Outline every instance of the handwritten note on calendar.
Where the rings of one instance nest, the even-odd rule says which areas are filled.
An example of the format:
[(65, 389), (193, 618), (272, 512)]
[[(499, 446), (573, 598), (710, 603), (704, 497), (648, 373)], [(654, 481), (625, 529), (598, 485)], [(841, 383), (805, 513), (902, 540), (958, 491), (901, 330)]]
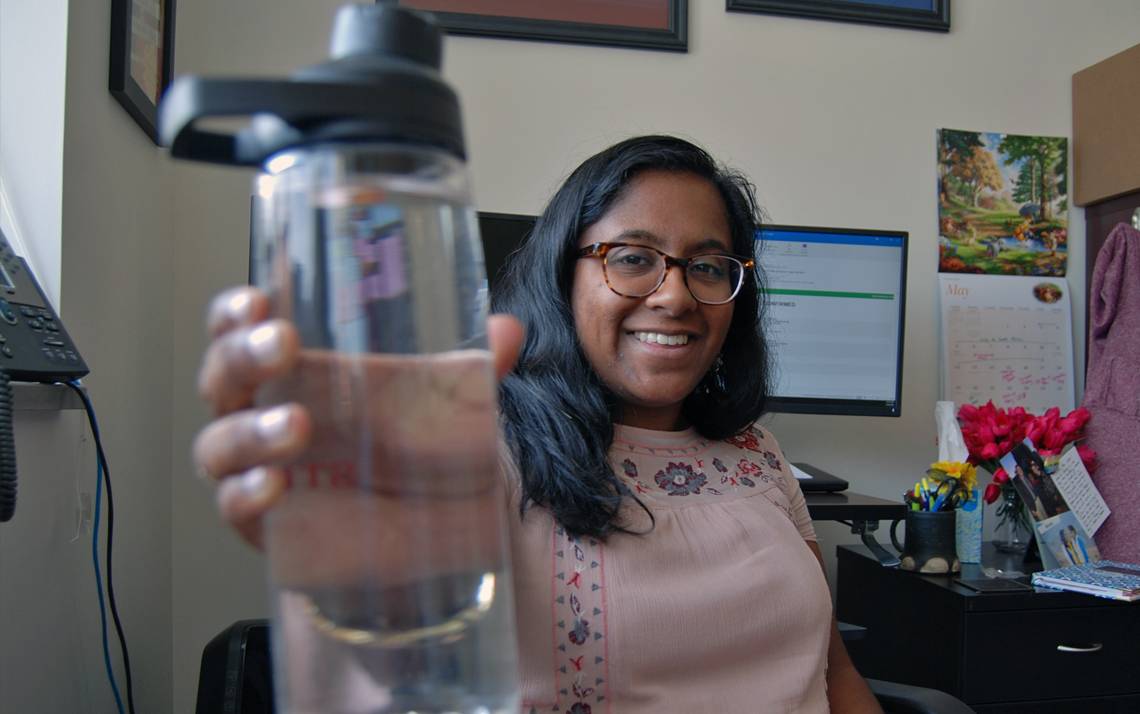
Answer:
[(991, 400), (1000, 408), (1022, 406), (1036, 415), (1055, 405), (1065, 413), (1075, 407), (1071, 304), (1067, 280), (1056, 277), (1002, 276), (962, 274), (940, 274), (942, 399), (979, 405)]

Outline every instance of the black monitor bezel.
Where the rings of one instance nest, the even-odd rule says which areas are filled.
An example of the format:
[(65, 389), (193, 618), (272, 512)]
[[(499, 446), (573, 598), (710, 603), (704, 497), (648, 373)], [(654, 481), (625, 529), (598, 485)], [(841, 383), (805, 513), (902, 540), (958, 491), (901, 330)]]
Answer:
[(902, 238), (901, 282), (899, 288), (899, 324), (895, 394), (894, 401), (855, 400), (769, 396), (765, 411), (781, 413), (856, 416), (901, 417), (902, 389), (904, 378), (904, 355), (909, 244), (909, 232), (886, 229), (862, 229), (782, 224), (763, 224), (757, 234), (757, 243), (762, 244), (764, 231), (792, 231), (808, 233), (881, 236)]
[[(537, 216), (496, 212), (478, 211), (477, 215), (480, 231), (481, 244), (483, 248), (485, 266), (492, 295), (496, 285), (511, 255), (522, 247), (522, 245), (529, 237), (537, 220)], [(527, 229), (513, 245), (501, 245), (483, 231), (483, 223), (484, 219), (512, 223), (524, 224)]]

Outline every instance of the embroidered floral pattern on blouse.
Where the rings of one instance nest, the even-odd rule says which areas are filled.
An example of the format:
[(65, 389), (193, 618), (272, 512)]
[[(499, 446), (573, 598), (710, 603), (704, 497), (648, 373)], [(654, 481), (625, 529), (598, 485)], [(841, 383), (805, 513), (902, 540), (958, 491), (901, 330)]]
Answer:
[(637, 478), (638, 474), (637, 466), (632, 460), (627, 458), (622, 463), (623, 472), (630, 478)]
[(748, 450), (758, 452), (760, 451), (760, 443), (761, 436), (754, 428), (750, 428), (748, 431), (725, 439), (726, 443)]
[(763, 455), (769, 467), (778, 470), (781, 468), (781, 462), (773, 452), (764, 450)]
[[(602, 704), (608, 712), (608, 656), (607, 652), (604, 556), (602, 543), (592, 538), (577, 538), (570, 536), (560, 527), (555, 527), (553, 542), (554, 578), (553, 586), (556, 629), (555, 646), (557, 701), (549, 711), (568, 712), (576, 714), (593, 714), (593, 708)], [(538, 712), (532, 705), (530, 711)]]
[[(763, 429), (755, 427), (725, 441), (737, 449), (735, 462), (723, 453), (704, 456), (711, 443), (694, 434), (693, 439), (672, 445), (643, 444), (616, 437), (613, 448), (617, 455), (612, 462), (614, 471), (636, 497), (668, 497), (669, 502), (684, 503), (742, 495), (751, 491), (765, 492), (784, 482), (782, 456), (772, 447)], [(637, 458), (643, 455), (665, 460), (666, 466), (649, 479), (650, 470), (642, 477), (641, 470), (648, 467)], [(780, 501), (780, 496), (773, 492), (768, 498)]]
[(637, 495), (646, 494), (650, 492), (650, 488), (643, 482), (638, 479), (638, 470), (636, 465), (632, 460), (627, 458), (621, 463), (621, 472), (628, 478), (632, 480), (631, 490)]
[(669, 462), (664, 470), (659, 471), (654, 478), (656, 483), (671, 496), (686, 496), (692, 494), (700, 494), (702, 486), (706, 485), (708, 480), (704, 473), (695, 472), (691, 465), (682, 463)]

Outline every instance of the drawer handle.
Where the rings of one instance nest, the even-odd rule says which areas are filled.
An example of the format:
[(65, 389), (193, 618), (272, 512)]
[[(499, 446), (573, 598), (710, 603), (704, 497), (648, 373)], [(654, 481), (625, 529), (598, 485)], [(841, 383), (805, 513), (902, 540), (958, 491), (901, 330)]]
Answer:
[(1103, 648), (1103, 643), (1096, 643), (1086, 646), (1058, 645), (1056, 649), (1060, 652), (1065, 653), (1093, 653), (1101, 651)]

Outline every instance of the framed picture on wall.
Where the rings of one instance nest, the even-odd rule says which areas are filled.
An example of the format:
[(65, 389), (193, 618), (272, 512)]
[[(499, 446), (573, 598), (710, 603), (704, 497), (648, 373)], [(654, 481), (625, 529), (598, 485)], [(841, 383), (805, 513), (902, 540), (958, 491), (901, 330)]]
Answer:
[(948, 32), (950, 28), (950, 0), (726, 0), (726, 9), (730, 11), (751, 12), (891, 26), (934, 31)]
[(171, 81), (173, 57), (175, 0), (112, 0), (109, 89), (115, 98), (156, 144), (158, 143), (156, 114), (158, 101)]
[(432, 12), (446, 31), (450, 34), (576, 43), (685, 52), (687, 48), (687, 0), (400, 0), (402, 5)]

